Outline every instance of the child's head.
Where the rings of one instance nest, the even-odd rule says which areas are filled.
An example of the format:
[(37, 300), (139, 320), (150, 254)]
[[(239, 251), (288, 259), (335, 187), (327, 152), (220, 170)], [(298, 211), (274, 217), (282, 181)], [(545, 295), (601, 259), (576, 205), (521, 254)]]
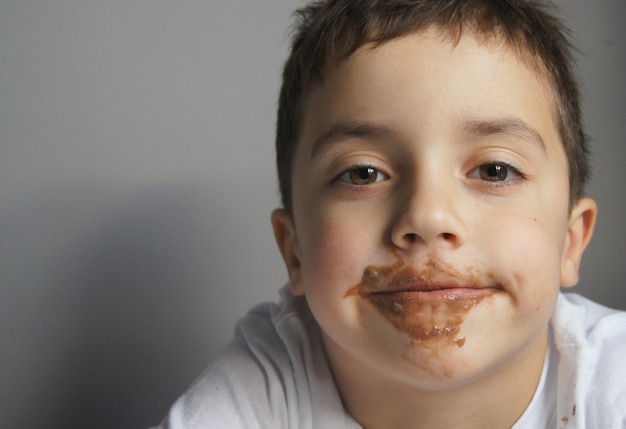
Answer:
[(509, 0), (434, 0), (396, 1), (336, 0), (316, 4), (303, 10), (300, 27), (285, 73), (278, 120), (278, 164), (285, 208), (274, 211), (272, 219), (276, 238), (289, 272), (291, 293), (305, 296), (321, 331), (329, 361), (348, 405), (366, 388), (385, 395), (395, 384), (434, 392), (501, 378), (523, 402), (532, 395), (545, 356), (549, 322), (561, 286), (575, 285), (582, 253), (591, 236), (596, 210), (594, 202), (581, 196), (588, 169), (576, 87), (570, 68), (569, 47), (557, 21), (529, 2)]
[(291, 188), (293, 155), (297, 147), (302, 120), (302, 105), (312, 87), (322, 82), (328, 73), (360, 47), (370, 42), (381, 44), (407, 34), (435, 26), (456, 41), (463, 35), (469, 34), (490, 45), (502, 45), (511, 49), (549, 83), (554, 93), (554, 115), (567, 156), (569, 168), (569, 197), (571, 206), (582, 196), (589, 173), (588, 153), (581, 116), (578, 86), (573, 72), (571, 47), (566, 37), (568, 31), (540, 3), (521, 0), (457, 0), (448, 1), (418, 0), (414, 1), (396, 0), (332, 0), (316, 2), (298, 11), (299, 17), (289, 58), (285, 65), (279, 103), (276, 143), (278, 172), (282, 202), (285, 208), (291, 209)]

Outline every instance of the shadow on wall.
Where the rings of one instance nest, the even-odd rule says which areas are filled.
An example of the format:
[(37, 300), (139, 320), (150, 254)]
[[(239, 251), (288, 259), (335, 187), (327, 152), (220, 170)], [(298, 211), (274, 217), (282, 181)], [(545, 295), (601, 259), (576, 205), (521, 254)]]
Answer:
[(162, 397), (161, 383), (181, 388), (179, 380), (195, 376), (182, 374), (190, 369), (180, 368), (180, 354), (189, 354), (199, 359), (207, 354), (207, 350), (189, 350), (203, 333), (195, 331), (203, 325), (197, 320), (205, 312), (210, 295), (206, 285), (197, 283), (190, 274), (192, 265), (202, 258), (210, 264), (211, 235), (197, 237), (199, 218), (193, 208), (195, 201), (185, 201), (185, 196), (160, 192), (123, 208), (112, 221), (78, 258), (80, 271), (75, 280), (83, 288), (78, 298), (82, 304), (81, 323), (73, 352), (68, 354), (72, 360), (70, 367), (77, 376), (68, 386), (73, 400), (62, 421), (94, 424), (93, 417), (100, 415), (96, 423), (102, 427), (117, 427), (121, 423), (131, 423), (133, 418), (141, 420), (141, 414), (147, 415), (155, 404), (166, 405), (172, 398)]
[[(2, 383), (12, 391), (2, 393), (2, 415), (8, 416), (12, 427), (106, 428), (119, 427), (147, 427), (158, 423), (174, 400), (203, 368), (209, 355), (222, 345), (232, 333), (234, 321), (249, 304), (243, 303), (240, 308), (224, 306), (223, 290), (228, 287), (228, 266), (222, 263), (223, 256), (237, 251), (228, 247), (226, 219), (232, 219), (232, 215), (224, 212), (229, 206), (207, 191), (181, 188), (111, 194), (99, 194), (97, 189), (73, 186), (71, 190), (23, 198), (2, 224), (13, 224), (15, 233), (5, 238), (3, 246), (14, 245), (2, 277), (10, 298), (3, 319), (2, 335), (9, 340), (10, 351), (2, 360), (3, 372), (11, 375)], [(28, 262), (23, 257), (36, 259)]]

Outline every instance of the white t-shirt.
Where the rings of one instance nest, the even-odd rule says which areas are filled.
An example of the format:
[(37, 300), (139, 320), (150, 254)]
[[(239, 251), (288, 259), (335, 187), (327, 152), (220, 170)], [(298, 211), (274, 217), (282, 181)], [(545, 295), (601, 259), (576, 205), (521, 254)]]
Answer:
[[(227, 348), (215, 358), (199, 379), (173, 406), (160, 429), (248, 429), (254, 428), (343, 429), (357, 429), (362, 428), (345, 410), (333, 380), (323, 349), (318, 327), (304, 299), (292, 296), (283, 288), (280, 303), (266, 303), (257, 306), (238, 323), (235, 338)], [(513, 429), (562, 428), (575, 429), (626, 428), (626, 313), (608, 309), (576, 294), (561, 294), (552, 319), (551, 344), (538, 388), (525, 412), (515, 425)]]

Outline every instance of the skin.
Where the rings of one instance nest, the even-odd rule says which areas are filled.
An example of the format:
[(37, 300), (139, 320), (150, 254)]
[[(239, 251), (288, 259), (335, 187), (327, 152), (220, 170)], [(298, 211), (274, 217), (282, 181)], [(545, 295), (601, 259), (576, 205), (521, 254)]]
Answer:
[[(312, 88), (304, 104), (303, 125), (293, 164), (293, 212), (278, 208), (272, 215), (273, 229), (290, 277), (290, 291), (304, 296), (320, 326), (328, 359), (347, 409), (366, 428), (504, 428), (513, 425), (532, 398), (542, 370), (548, 339), (548, 325), (560, 288), (576, 284), (581, 255), (592, 234), (597, 207), (591, 199), (582, 199), (569, 210), (567, 161), (556, 126), (552, 92), (542, 76), (506, 48), (489, 46), (465, 35), (456, 46), (432, 29), (399, 38), (377, 47), (366, 45), (329, 71), (323, 83)], [(368, 295), (375, 288), (394, 289), (384, 297), (407, 308), (393, 323)], [(394, 272), (400, 267), (413, 274), (370, 282), (372, 268)], [(457, 329), (447, 337), (422, 334), (448, 322)], [(468, 308), (449, 308), (450, 299), (468, 299)], [(418, 324), (418, 334), (403, 328), (410, 320)]]

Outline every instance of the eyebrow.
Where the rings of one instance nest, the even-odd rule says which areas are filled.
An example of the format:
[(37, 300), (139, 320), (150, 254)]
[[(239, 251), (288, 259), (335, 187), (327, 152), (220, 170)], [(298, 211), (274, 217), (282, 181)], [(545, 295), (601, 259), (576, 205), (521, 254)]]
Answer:
[(485, 136), (502, 134), (516, 136), (535, 144), (545, 153), (547, 153), (546, 145), (540, 133), (534, 128), (521, 119), (516, 117), (507, 117), (502, 118), (483, 120), (470, 120), (462, 122), (462, 131), (467, 134), (474, 136)]
[(318, 137), (314, 141), (311, 151), (311, 158), (315, 157), (329, 148), (334, 143), (341, 140), (352, 138), (357, 138), (371, 140), (387, 139), (394, 136), (393, 131), (386, 126), (352, 120), (344, 120), (336, 123)]
[[(545, 153), (547, 153), (546, 145), (540, 133), (534, 128), (518, 117), (505, 117), (493, 119), (472, 119), (462, 121), (460, 129), (464, 134), (478, 137), (501, 134), (519, 137), (536, 145)], [(349, 119), (337, 122), (315, 139), (311, 151), (311, 158), (315, 157), (326, 150), (338, 141), (351, 138), (357, 138), (371, 140), (391, 139), (395, 134), (392, 129), (386, 126), (353, 120)]]

